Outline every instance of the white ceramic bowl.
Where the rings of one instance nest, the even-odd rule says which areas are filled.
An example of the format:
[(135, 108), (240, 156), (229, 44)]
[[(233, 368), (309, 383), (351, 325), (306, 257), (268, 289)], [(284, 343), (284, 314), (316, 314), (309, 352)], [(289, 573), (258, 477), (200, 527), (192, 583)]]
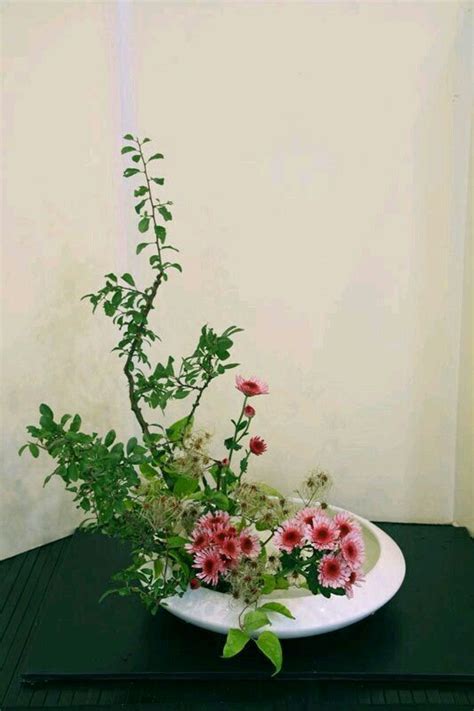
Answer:
[[(261, 603), (270, 600), (278, 600), (290, 609), (296, 619), (292, 620), (275, 613), (268, 613), (272, 623), (272, 631), (280, 638), (295, 638), (323, 634), (352, 624), (372, 614), (390, 600), (400, 588), (405, 575), (405, 561), (399, 546), (378, 527), (362, 517), (351, 514), (361, 525), (366, 546), (365, 583), (355, 588), (352, 599), (342, 596), (332, 596), (328, 599), (321, 595), (312, 595), (309, 591), (295, 588), (276, 592), (261, 598)], [(238, 627), (238, 618), (243, 606), (242, 601), (234, 600), (230, 595), (203, 588), (188, 590), (182, 597), (174, 596), (166, 600), (165, 605), (168, 611), (184, 621), (215, 632), (226, 634), (231, 627)], [(343, 509), (331, 506), (331, 511), (337, 512)]]

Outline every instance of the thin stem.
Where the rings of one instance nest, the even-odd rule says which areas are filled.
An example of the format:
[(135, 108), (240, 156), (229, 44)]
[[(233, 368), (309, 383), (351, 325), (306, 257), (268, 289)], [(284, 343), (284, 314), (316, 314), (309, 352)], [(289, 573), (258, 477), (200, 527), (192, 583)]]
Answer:
[[(244, 414), (244, 412), (248, 398), (248, 396), (245, 396), (244, 399), (240, 415), (238, 420), (236, 424), (233, 439), (233, 444), (237, 443), (237, 436), (239, 429), (239, 425), (241, 424)], [(228, 466), (230, 467), (234, 451), (232, 447), (229, 454), (229, 459)]]

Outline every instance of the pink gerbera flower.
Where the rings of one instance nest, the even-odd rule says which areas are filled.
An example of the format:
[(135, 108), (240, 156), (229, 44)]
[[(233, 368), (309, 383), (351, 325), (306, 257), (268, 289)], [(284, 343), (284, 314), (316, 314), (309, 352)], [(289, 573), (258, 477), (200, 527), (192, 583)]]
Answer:
[(347, 512), (341, 511), (336, 514), (333, 519), (334, 523), (338, 527), (341, 538), (353, 532), (361, 533), (361, 527)]
[(364, 560), (365, 550), (364, 542), (361, 535), (355, 531), (350, 533), (343, 538), (340, 545), (342, 556), (351, 569), (352, 570), (359, 569)]
[(245, 396), (250, 397), (269, 393), (269, 388), (267, 384), (261, 380), (254, 377), (245, 380), (241, 375), (236, 376), (236, 388), (244, 394)]
[(255, 436), (250, 439), (249, 446), (250, 451), (254, 454), (258, 456), (264, 453), (267, 449), (267, 444), (263, 439), (258, 436)]
[(231, 560), (235, 560), (239, 557), (240, 553), (240, 542), (238, 538), (234, 537), (227, 537), (223, 542), (220, 547), (220, 551), (227, 559)]
[(197, 552), (194, 559), (193, 567), (201, 571), (197, 573), (197, 577), (207, 583), (213, 585), (217, 585), (218, 581), (219, 573), (224, 571), (225, 567), (219, 552), (208, 548), (202, 551)]
[(229, 534), (229, 528), (221, 525), (214, 528), (210, 535), (213, 543), (218, 546), (222, 546), (226, 540), (230, 537)]
[(304, 541), (304, 536), (302, 527), (297, 523), (293, 521), (287, 521), (282, 524), (276, 533), (274, 539), (274, 544), (279, 550), (283, 550), (290, 553), (294, 548), (303, 546)]
[(304, 526), (308, 526), (312, 525), (316, 517), (322, 513), (320, 508), (316, 507), (307, 507), (302, 509), (296, 514), (295, 519)]
[(323, 513), (319, 513), (319, 515), (314, 518), (312, 524), (305, 529), (307, 540), (318, 550), (334, 549), (336, 546), (339, 533), (338, 529), (331, 519)]
[(350, 570), (343, 559), (339, 556), (331, 554), (326, 554), (321, 560), (318, 567), (318, 580), (322, 586), (334, 589), (344, 587), (349, 579), (350, 575)]
[(247, 529), (244, 529), (240, 535), (240, 548), (243, 555), (247, 557), (252, 558), (256, 557), (259, 553), (261, 548), (260, 542), (258, 536)]
[(191, 535), (191, 542), (184, 545), (185, 548), (188, 552), (195, 553), (208, 547), (210, 542), (209, 534), (205, 531), (199, 529), (195, 529)]
[(210, 531), (221, 526), (227, 526), (230, 522), (230, 517), (228, 513), (220, 511), (219, 513), (210, 512), (206, 514), (199, 519), (196, 524), (196, 528), (204, 529)]
[(346, 597), (351, 598), (354, 596), (353, 587), (358, 587), (361, 583), (366, 582), (361, 572), (362, 571), (352, 570), (346, 583), (344, 587), (345, 587)]

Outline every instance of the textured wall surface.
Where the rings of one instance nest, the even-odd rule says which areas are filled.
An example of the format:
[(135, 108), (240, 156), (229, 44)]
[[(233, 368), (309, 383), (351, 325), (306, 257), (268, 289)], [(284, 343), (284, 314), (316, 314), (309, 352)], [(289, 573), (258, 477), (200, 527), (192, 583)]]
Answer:
[[(190, 351), (204, 322), (221, 328), (232, 322), (244, 327), (234, 352), (244, 374), (257, 374), (269, 381), (272, 395), (258, 400), (255, 431), (268, 441), (270, 452), (256, 461), (252, 473), (289, 492), (314, 464), (331, 470), (336, 480), (333, 501), (375, 519), (452, 522), (459, 443), (457, 427), (468, 155), (469, 77), (466, 35), (470, 9), (462, 3), (107, 3), (5, 3), (3, 6), (3, 135), (4, 157), (2, 287), (2, 476), (0, 558), (64, 535), (79, 519), (58, 481), (42, 489), (42, 478), (52, 469), (45, 459), (16, 458), (26, 424), (34, 422), (37, 405), (45, 400), (58, 412), (80, 411), (87, 430), (104, 431), (112, 426), (125, 436), (134, 432), (119, 362), (110, 351), (116, 338), (111, 322), (99, 314), (94, 317), (79, 296), (100, 286), (103, 273), (128, 269), (147, 284), (146, 262), (134, 266), (135, 231), (130, 184), (121, 180), (120, 135), (126, 130), (151, 136), (165, 156), (166, 197), (175, 201), (172, 240), (181, 248), (184, 272), (168, 285), (155, 319), (165, 341), (156, 356)], [(202, 408), (199, 424), (213, 429), (216, 457), (239, 401), (230, 375), (217, 384)], [(456, 480), (469, 492), (469, 466)]]

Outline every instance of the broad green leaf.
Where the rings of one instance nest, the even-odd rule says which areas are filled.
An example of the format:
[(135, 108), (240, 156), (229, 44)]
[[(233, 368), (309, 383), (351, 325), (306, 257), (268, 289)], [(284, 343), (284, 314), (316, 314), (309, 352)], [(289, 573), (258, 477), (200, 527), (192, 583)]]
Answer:
[(129, 133), (123, 136), (124, 141), (125, 140), (134, 140), (134, 138), (132, 134)]
[(127, 455), (130, 455), (136, 447), (138, 443), (137, 438), (135, 437), (131, 437), (128, 441), (126, 449)]
[(132, 162), (133, 160), (136, 164), (137, 163), (141, 160), (141, 156), (139, 154), (135, 154), (137, 155), (132, 156)]
[(187, 430), (191, 428), (193, 424), (193, 418), (185, 417), (172, 424), (166, 431), (168, 438), (170, 442), (176, 442), (180, 440), (183, 436)]
[(144, 195), (148, 192), (148, 187), (146, 186), (141, 186), (133, 192), (135, 197), (140, 197)]
[(198, 480), (188, 477), (183, 477), (178, 478), (175, 483), (173, 489), (174, 494), (179, 497), (183, 497), (194, 493), (198, 489), (199, 485)]
[(172, 220), (172, 215), (170, 211), (168, 210), (166, 206), (162, 206), (158, 208), (158, 211), (166, 222)]
[(279, 575), (275, 576), (275, 589), (281, 589), (285, 590), (289, 588), (289, 583), (287, 579), (283, 576), (282, 575)]
[(24, 450), (28, 448), (29, 446), (28, 444), (24, 444), (18, 451), (18, 455), (21, 456)]
[(137, 214), (139, 214), (141, 210), (144, 206), (146, 202), (146, 199), (143, 200), (136, 204), (134, 208)]
[(30, 453), (34, 458), (38, 458), (39, 456), (39, 449), (37, 445), (32, 443), (28, 445)]
[(163, 185), (164, 183), (164, 178), (151, 178), (152, 181), (159, 185)]
[(150, 218), (148, 217), (143, 217), (140, 221), (138, 225), (138, 228), (141, 233), (145, 233), (148, 230), (150, 222)]
[(282, 494), (275, 488), (270, 486), (263, 482), (259, 482), (258, 487), (262, 492), (269, 496), (272, 496), (280, 498), (284, 498)]
[(264, 585), (262, 589), (262, 594), (267, 595), (271, 593), (275, 590), (276, 583), (275, 582), (275, 578), (273, 575), (265, 574), (263, 575)]
[(158, 472), (149, 464), (147, 463), (143, 463), (139, 465), (140, 472), (145, 476), (145, 477), (149, 479), (159, 477), (159, 476)]
[(78, 432), (81, 426), (81, 417), (77, 414), (76, 414), (73, 419), (69, 428), (69, 431), (74, 432)]
[(125, 154), (129, 152), (133, 152), (137, 150), (135, 147), (131, 146), (126, 146), (122, 148), (121, 153), (121, 154)]
[(114, 430), (110, 430), (106, 435), (104, 439), (104, 445), (108, 447), (109, 446), (113, 443), (116, 437), (116, 434)]
[(184, 546), (188, 541), (187, 539), (180, 536), (171, 536), (167, 539), (166, 543), (168, 548), (180, 548)]
[(123, 176), (127, 178), (132, 176), (135, 175), (141, 171), (138, 169), (130, 168), (128, 168), (124, 171)]
[(163, 159), (164, 157), (164, 155), (160, 153), (156, 153), (149, 158), (147, 162), (149, 162), (153, 160), (159, 159)]
[(223, 658), (230, 658), (241, 652), (249, 641), (250, 637), (241, 630), (237, 628), (230, 628), (228, 633), (223, 651)]
[(155, 234), (158, 239), (162, 242), (164, 242), (166, 237), (166, 228), (160, 225), (156, 225), (158, 226), (155, 226)]
[(280, 603), (276, 602), (269, 602), (260, 606), (258, 609), (262, 610), (275, 612), (279, 614), (283, 615), (291, 619), (295, 619), (295, 618), (289, 609), (284, 605)]
[(128, 273), (124, 273), (121, 278), (124, 281), (130, 285), (134, 287), (135, 287), (135, 283), (133, 277)]
[(154, 574), (156, 578), (160, 577), (164, 567), (163, 562), (161, 559), (156, 559), (153, 564), (154, 572)]
[(275, 672), (272, 676), (280, 672), (282, 665), (282, 651), (281, 644), (277, 636), (272, 631), (265, 631), (261, 633), (256, 641), (257, 646), (263, 653), (273, 664), (275, 668)]
[(54, 414), (51, 408), (47, 405), (43, 403), (43, 404), (40, 405), (39, 410), (41, 414), (42, 415), (51, 419), (55, 418), (54, 417)]
[(141, 253), (144, 249), (152, 243), (145, 242), (147, 243), (141, 243), (137, 245), (136, 252), (137, 255)]
[(244, 630), (246, 633), (250, 633), (266, 625), (271, 623), (266, 613), (259, 609), (248, 612), (244, 617)]

